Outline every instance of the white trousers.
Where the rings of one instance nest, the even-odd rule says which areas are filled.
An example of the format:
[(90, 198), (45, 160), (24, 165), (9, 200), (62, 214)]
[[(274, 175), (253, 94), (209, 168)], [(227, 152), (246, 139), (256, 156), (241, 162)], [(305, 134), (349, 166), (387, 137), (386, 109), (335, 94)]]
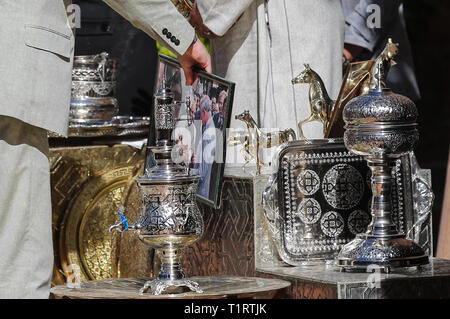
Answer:
[(12, 117), (0, 116), (0, 298), (48, 298), (52, 275), (53, 263), (53, 251), (51, 221), (51, 201), (49, 163), (48, 158), (49, 148), (46, 130), (25, 123)]

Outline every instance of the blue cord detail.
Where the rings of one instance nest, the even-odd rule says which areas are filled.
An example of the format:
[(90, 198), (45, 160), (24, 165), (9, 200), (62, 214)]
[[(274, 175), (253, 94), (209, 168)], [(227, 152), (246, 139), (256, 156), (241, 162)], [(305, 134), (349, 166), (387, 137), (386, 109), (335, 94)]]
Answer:
[(123, 223), (125, 227), (125, 231), (127, 231), (129, 226), (128, 227), (128, 222), (127, 218), (123, 215), (120, 209), (119, 209), (118, 213), (121, 219), (122, 223), (122, 225)]

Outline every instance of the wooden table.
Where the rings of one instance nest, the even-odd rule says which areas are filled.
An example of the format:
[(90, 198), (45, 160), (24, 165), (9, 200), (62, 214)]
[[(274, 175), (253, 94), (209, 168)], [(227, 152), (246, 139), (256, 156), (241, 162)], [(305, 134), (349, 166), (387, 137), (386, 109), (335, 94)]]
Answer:
[(197, 282), (204, 293), (187, 292), (178, 294), (164, 294), (156, 296), (149, 292), (139, 295), (139, 290), (149, 278), (114, 278), (101, 280), (80, 282), (80, 288), (71, 288), (66, 285), (59, 285), (52, 288), (51, 293), (58, 297), (82, 299), (214, 299), (225, 298), (229, 299), (246, 298), (252, 298), (265, 299), (272, 298), (281, 290), (290, 286), (289, 282), (284, 280), (250, 277), (219, 276), (215, 277), (191, 277), (190, 279)]

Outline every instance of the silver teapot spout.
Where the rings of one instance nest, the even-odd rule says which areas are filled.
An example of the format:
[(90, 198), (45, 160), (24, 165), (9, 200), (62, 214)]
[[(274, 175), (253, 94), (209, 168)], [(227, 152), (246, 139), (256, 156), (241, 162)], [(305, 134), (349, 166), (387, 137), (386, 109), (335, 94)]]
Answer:
[(121, 218), (121, 220), (117, 223), (113, 225), (108, 228), (108, 232), (119, 232), (121, 237), (123, 236), (123, 232), (126, 231), (131, 230), (135, 230), (139, 229), (139, 224), (134, 225), (130, 226), (128, 223), (128, 219), (124, 216), (125, 208), (122, 204), (119, 208), (118, 212), (117, 212)]

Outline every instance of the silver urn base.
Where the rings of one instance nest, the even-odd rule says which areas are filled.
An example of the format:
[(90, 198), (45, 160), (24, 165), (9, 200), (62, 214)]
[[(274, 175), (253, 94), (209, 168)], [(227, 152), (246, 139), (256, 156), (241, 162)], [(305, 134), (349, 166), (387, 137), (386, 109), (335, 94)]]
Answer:
[(390, 273), (394, 268), (415, 267), (429, 263), (428, 257), (420, 246), (414, 242), (405, 238), (404, 235), (398, 235), (385, 238), (374, 237), (366, 234), (358, 234), (355, 239), (344, 246), (336, 260), (336, 264), (342, 267), (340, 271), (374, 271), (378, 270), (381, 272)]
[(161, 268), (157, 278), (145, 282), (144, 286), (139, 290), (139, 294), (142, 295), (147, 292), (149, 288), (150, 288), (153, 295), (161, 295), (163, 292), (167, 294), (183, 293), (186, 289), (199, 293), (203, 293), (203, 292), (198, 283), (189, 279), (184, 272), (181, 266), (184, 250), (173, 246), (168, 246), (156, 250), (156, 253), (159, 257), (161, 261)]

